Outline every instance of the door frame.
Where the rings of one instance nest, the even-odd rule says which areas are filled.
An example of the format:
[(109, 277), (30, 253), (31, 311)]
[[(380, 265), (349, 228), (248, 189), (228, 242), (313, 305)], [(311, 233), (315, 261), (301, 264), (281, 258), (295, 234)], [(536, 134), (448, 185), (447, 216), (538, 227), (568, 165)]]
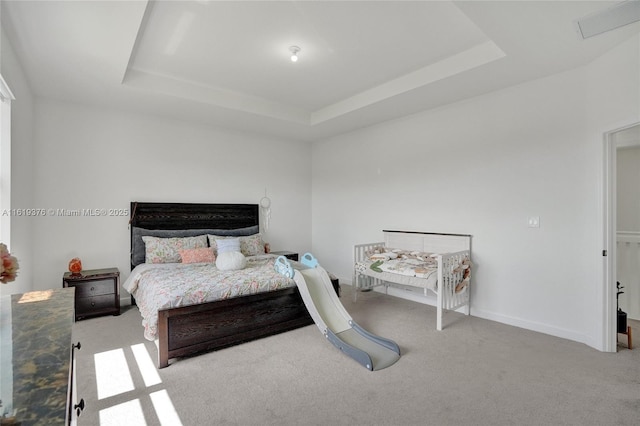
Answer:
[(604, 173), (603, 200), (604, 210), (603, 214), (604, 222), (604, 232), (603, 239), (605, 252), (604, 258), (603, 297), (603, 351), (608, 352), (616, 352), (617, 347), (616, 272), (617, 251), (616, 244), (617, 222), (616, 216), (617, 212), (617, 149), (626, 146), (640, 146), (640, 140), (630, 141), (617, 141), (616, 134), (640, 125), (640, 121), (604, 133)]

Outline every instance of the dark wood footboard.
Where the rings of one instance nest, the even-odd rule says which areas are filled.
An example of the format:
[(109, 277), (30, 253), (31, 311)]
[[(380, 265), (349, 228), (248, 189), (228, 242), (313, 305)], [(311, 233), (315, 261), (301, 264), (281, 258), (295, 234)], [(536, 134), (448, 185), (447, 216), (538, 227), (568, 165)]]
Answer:
[(158, 335), (159, 343), (158, 368), (168, 367), (170, 358), (183, 357), (223, 348), (302, 327), (313, 323), (313, 322), (296, 287), (271, 292), (233, 298), (226, 300), (162, 310), (158, 311)]

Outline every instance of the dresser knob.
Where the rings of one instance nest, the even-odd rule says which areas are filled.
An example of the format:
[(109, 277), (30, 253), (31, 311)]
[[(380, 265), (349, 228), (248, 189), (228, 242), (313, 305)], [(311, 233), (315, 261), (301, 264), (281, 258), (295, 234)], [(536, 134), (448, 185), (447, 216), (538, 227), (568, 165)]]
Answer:
[(84, 399), (81, 399), (79, 403), (74, 405), (74, 408), (76, 411), (77, 416), (80, 416), (81, 412), (84, 410), (85, 406), (85, 404)]
[(74, 345), (73, 343), (72, 346), (72, 347), (79, 350), (81, 349), (81, 344), (79, 341), (78, 343)]
[(95, 289), (95, 287), (91, 287), (91, 291), (94, 291)]

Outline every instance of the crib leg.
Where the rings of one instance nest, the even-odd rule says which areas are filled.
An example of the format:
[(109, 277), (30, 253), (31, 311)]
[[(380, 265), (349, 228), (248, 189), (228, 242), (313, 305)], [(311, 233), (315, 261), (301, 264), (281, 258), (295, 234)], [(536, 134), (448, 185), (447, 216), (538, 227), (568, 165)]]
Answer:
[(358, 274), (354, 274), (353, 279), (352, 287), (353, 295), (353, 302), (356, 303), (357, 301), (357, 295), (359, 290), (358, 285)]

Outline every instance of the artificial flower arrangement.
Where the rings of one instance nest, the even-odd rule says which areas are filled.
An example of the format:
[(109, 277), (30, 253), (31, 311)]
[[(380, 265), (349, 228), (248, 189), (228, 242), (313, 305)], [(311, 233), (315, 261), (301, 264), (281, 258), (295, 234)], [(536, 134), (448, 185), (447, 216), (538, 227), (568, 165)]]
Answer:
[(12, 256), (9, 252), (6, 245), (4, 243), (0, 243), (0, 257), (1, 261), (0, 268), (0, 282), (4, 284), (14, 281), (16, 277), (19, 266), (18, 262), (16, 257)]

